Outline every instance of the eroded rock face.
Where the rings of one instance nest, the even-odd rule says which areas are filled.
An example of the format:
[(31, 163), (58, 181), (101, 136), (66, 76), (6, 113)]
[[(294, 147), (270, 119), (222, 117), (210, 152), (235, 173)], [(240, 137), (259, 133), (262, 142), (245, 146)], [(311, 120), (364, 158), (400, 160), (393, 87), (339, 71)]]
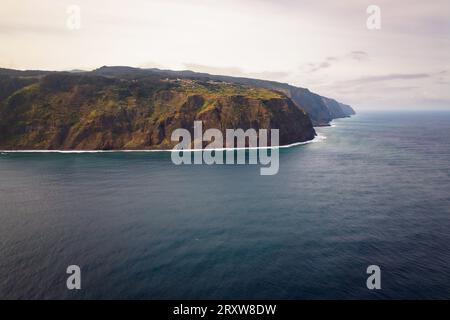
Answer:
[(221, 98), (214, 102), (213, 106), (205, 110), (198, 114), (196, 119), (202, 120), (204, 129), (213, 128), (219, 128), (225, 136), (225, 130), (228, 129), (240, 128), (244, 130), (252, 128), (256, 130), (263, 129), (278, 129), (280, 136), (280, 145), (284, 145), (311, 140), (315, 137), (315, 132), (308, 116), (294, 105), (290, 99), (284, 98), (274, 98), (267, 100), (260, 100), (238, 96), (233, 96), (229, 97)]
[(330, 121), (332, 121), (334, 117), (332, 112), (324, 101), (322, 97), (312, 92), (311, 93), (308, 89), (291, 87), (288, 89), (289, 95), (292, 99), (297, 105), (305, 110), (311, 118), (314, 125), (317, 126), (324, 126), (329, 125)]
[(349, 116), (341, 106), (341, 104), (336, 101), (336, 100), (324, 97), (322, 97), (323, 101), (330, 111), (330, 113), (333, 119), (340, 118), (348, 117)]
[(21, 149), (95, 150), (146, 149), (162, 149), (171, 148), (178, 142), (171, 142), (172, 131), (179, 128), (188, 129), (193, 135), (193, 124), (195, 120), (203, 120), (203, 129), (216, 128), (222, 131), (224, 135), (226, 129), (280, 129), (280, 145), (312, 140), (315, 134), (310, 117), (283, 94), (272, 90), (225, 83), (213, 83), (190, 80), (170, 81), (149, 78), (135, 79), (120, 79), (100, 76), (53, 73), (40, 78), (30, 85), (18, 89), (0, 102), (0, 149), (6, 150)]
[(208, 74), (189, 71), (182, 71), (162, 70), (154, 68), (150, 69), (144, 69), (125, 67), (109, 67), (105, 66), (93, 71), (94, 74), (106, 75), (116, 77), (124, 77), (133, 78), (145, 76), (176, 78), (185, 78), (201, 80), (213, 80), (245, 85), (275, 90), (282, 92), (288, 97), (300, 108), (306, 111), (315, 126), (324, 126), (329, 125), (330, 121), (337, 117), (347, 117), (356, 113), (350, 106), (339, 103), (340, 107), (331, 102), (331, 105), (326, 100), (330, 98), (323, 97), (305, 88), (293, 86), (286, 83), (257, 79)]

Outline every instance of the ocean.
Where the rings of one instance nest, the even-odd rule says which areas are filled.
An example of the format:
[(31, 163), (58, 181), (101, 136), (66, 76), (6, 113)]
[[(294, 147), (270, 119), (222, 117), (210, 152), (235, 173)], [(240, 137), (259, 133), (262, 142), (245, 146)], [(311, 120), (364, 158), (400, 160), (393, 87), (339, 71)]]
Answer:
[[(279, 174), (261, 177), (258, 165), (173, 165), (169, 153), (0, 153), (0, 298), (5, 299), (403, 299), (450, 299), (450, 112), (373, 112), (334, 121), (332, 127), (316, 128), (322, 138), (316, 142), (280, 150)], [(77, 264), (81, 269), (81, 290), (68, 290), (66, 267)], [(378, 265), (381, 271), (381, 290), (369, 290), (366, 286), (368, 265)]]

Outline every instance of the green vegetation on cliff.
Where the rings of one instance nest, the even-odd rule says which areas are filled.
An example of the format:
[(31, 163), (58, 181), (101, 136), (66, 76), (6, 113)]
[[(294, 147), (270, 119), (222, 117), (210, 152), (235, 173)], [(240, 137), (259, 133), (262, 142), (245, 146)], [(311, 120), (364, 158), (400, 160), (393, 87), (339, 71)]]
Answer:
[(172, 131), (179, 128), (191, 130), (195, 120), (203, 120), (204, 129), (217, 128), (221, 130), (238, 128), (273, 129), (280, 129), (280, 144), (287, 144), (312, 139), (315, 135), (310, 118), (283, 93), (265, 88), (219, 81), (191, 79), (173, 79), (149, 76), (133, 77), (113, 77), (88, 73), (51, 73), (29, 78), (18, 72), (19, 76), (4, 78), (5, 87), (4, 93), (0, 100), (0, 149), (60, 149), (64, 150), (151, 149), (171, 148), (176, 142), (169, 141)]

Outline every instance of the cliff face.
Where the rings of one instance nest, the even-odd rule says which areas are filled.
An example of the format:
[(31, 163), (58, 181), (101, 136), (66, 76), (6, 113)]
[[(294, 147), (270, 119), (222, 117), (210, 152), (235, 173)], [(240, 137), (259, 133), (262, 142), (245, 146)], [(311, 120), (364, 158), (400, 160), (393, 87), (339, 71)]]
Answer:
[(226, 129), (280, 129), (280, 144), (289, 144), (314, 139), (315, 133), (310, 118), (283, 93), (267, 89), (213, 81), (161, 79), (161, 77), (108, 77), (85, 73), (81, 74), (53, 73), (30, 78), (24, 76), (20, 79), (5, 78), (9, 89), (2, 90), (3, 96), (0, 100), (0, 149), (6, 150), (19, 149), (101, 150), (116, 149), (162, 149), (171, 148), (177, 143), (170, 140), (172, 131), (179, 128), (188, 129), (193, 135), (193, 121), (203, 120), (203, 129), (218, 128), (224, 133)]
[(311, 92), (307, 89), (291, 87), (289, 90), (289, 95), (295, 103), (306, 111), (310, 116), (315, 126), (322, 126), (327, 125), (335, 118), (332, 112), (328, 106), (324, 102), (322, 97), (316, 94)]
[(336, 101), (336, 100), (324, 97), (322, 97), (322, 99), (325, 105), (326, 105), (330, 112), (332, 119), (340, 118), (344, 118), (349, 116), (345, 110), (341, 107), (341, 104)]
[(356, 114), (352, 107), (348, 105), (341, 103), (339, 103), (340, 106), (344, 113), (345, 113), (346, 117), (351, 117), (349, 116), (354, 115)]
[(296, 87), (285, 83), (256, 79), (207, 74), (188, 71), (177, 71), (154, 69), (140, 69), (128, 67), (103, 67), (93, 71), (95, 74), (117, 77), (127, 77), (131, 78), (147, 76), (159, 77), (197, 79), (205, 81), (210, 80), (221, 81), (275, 90), (282, 92), (294, 102), (297, 107), (306, 111), (315, 126), (328, 126), (330, 121), (336, 118), (348, 117), (356, 113), (350, 106), (342, 104), (331, 99), (316, 94), (305, 88)]
[(9, 96), (16, 91), (33, 83), (37, 81), (33, 79), (21, 78), (12, 77), (7, 75), (0, 75), (0, 101), (4, 100), (5, 99)]
[(280, 144), (287, 144), (314, 139), (315, 132), (312, 126), (328, 125), (335, 118), (348, 117), (355, 113), (351, 107), (329, 98), (323, 97), (306, 89), (272, 81), (198, 73), (190, 71), (178, 71), (124, 67), (103, 67), (91, 72), (52, 72), (35, 70), (25, 71), (0, 69), (0, 149), (155, 149), (170, 148), (176, 143), (169, 141), (173, 129), (184, 128), (193, 131), (193, 121), (200, 120), (204, 121), (203, 129), (218, 128), (222, 130), (239, 128), (270, 129), (280, 129)]

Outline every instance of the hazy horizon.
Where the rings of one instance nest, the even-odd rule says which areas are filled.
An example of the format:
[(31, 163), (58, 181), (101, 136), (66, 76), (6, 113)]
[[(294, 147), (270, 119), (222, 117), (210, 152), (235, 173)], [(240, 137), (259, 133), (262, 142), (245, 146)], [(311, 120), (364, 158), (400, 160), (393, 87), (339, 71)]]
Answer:
[[(0, 41), (9, 45), (0, 47), (0, 67), (16, 69), (69, 70), (77, 69), (90, 70), (106, 65), (119, 65), (135, 67), (193, 71), (279, 81), (302, 87), (351, 105), (357, 110), (407, 110), (450, 109), (450, 69), (449, 64), (450, 42), (450, 1), (423, 3), (419, 1), (377, 2), (351, 0), (344, 3), (325, 1), (262, 0), (209, 2), (204, 0), (170, 1), (154, 0), (150, 1), (136, 0), (125, 5), (119, 1), (64, 1), (46, 0), (36, 4), (29, 0), (12, 1), (5, 0), (0, 13)], [(381, 29), (372, 31), (366, 27), (367, 7), (372, 4), (378, 5), (381, 10)], [(67, 21), (73, 12), (67, 9), (76, 4), (80, 10), (80, 29), (68, 28)]]

